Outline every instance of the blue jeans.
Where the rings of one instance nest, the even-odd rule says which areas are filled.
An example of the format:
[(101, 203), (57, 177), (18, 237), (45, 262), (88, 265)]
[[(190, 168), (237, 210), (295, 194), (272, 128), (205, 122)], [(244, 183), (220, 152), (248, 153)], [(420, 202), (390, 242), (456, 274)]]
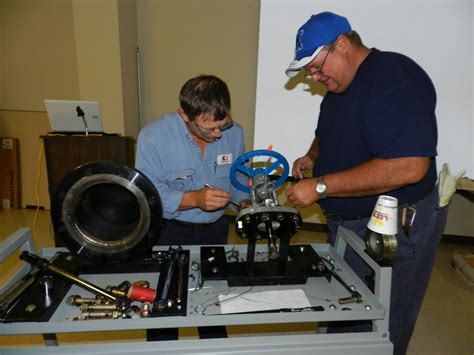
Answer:
[[(398, 244), (397, 254), (392, 266), (391, 302), (390, 307), (389, 323), (390, 339), (394, 346), (394, 354), (398, 355), (405, 354), (414, 329), (417, 317), (428, 285), (434, 262), (437, 248), (440, 242), (446, 223), (448, 207), (439, 208), (439, 198), (436, 186), (434, 191), (424, 199), (410, 206), (404, 205), (399, 207), (397, 240)], [(364, 240), (368, 218), (359, 220), (345, 221), (338, 221), (328, 220), (329, 235), (328, 242), (334, 244), (337, 228), (342, 226), (351, 230)], [(365, 283), (372, 271), (353, 250), (348, 247), (345, 256), (347, 262)], [(371, 331), (371, 323), (361, 322), (331, 322), (328, 326), (328, 333), (334, 333), (356, 331)], [(401, 217), (402, 207), (411, 207), (417, 210), (413, 226), (405, 233), (401, 225)]]

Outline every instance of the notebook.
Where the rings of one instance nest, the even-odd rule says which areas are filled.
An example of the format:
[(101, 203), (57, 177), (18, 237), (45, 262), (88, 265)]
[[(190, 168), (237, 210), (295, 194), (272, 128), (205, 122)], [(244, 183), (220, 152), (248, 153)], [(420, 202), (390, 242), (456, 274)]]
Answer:
[(86, 133), (86, 126), (88, 133), (102, 133), (103, 131), (100, 109), (98, 101), (83, 101), (61, 100), (44, 100), (47, 112), (49, 117), (51, 128), (54, 133)]

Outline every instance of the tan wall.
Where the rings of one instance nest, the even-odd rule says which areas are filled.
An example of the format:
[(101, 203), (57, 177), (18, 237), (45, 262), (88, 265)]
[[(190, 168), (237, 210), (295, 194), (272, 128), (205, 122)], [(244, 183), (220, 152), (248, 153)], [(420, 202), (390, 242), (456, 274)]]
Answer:
[(137, 31), (137, 7), (135, 1), (127, 0), (118, 0), (118, 7), (119, 36), (120, 42), (120, 58), (122, 85), (123, 111), (124, 121), (124, 134), (136, 138), (139, 132), (139, 112), (138, 89), (137, 66), (137, 58), (136, 53), (138, 44)]
[(86, 100), (96, 100), (100, 101), (104, 130), (111, 133), (124, 133), (120, 55), (120, 47), (118, 31), (118, 15), (117, 0), (103, 0), (99, 1), (85, 0), (73, 0), (74, 24), (78, 67), (80, 98)]
[(148, 122), (168, 112), (175, 111), (178, 105), (178, 93), (185, 81), (198, 74), (214, 74), (227, 82), (231, 93), (233, 118), (244, 126), (247, 147), (251, 148), (253, 144), (258, 36), (259, 8), (259, 0), (137, 0), (138, 34), (141, 57), (143, 100), (143, 121)]
[[(39, 196), (39, 205), (49, 208), (49, 197), (47, 186), (47, 179), (44, 156), (39, 163), (41, 148), (40, 135), (44, 135), (51, 130), (48, 118), (46, 114), (43, 100), (47, 98), (62, 99), (79, 99), (79, 90), (72, 8), (71, 1), (39, 0), (0, 0), (0, 136), (7, 136), (19, 138), (20, 158), (20, 172), (21, 206), (38, 205), (37, 196)], [(38, 175), (41, 179), (37, 185)]]
[(47, 98), (56, 99), (77, 99), (79, 94), (72, 8), (70, 1), (46, 0), (0, 0), (0, 109), (35, 111), (45, 111), (43, 99)]
[[(22, 206), (37, 204), (35, 191), (39, 149), (39, 136), (51, 131), (44, 105), (43, 99), (100, 100), (104, 128), (106, 132), (130, 135), (134, 137), (138, 134), (138, 106), (135, 50), (137, 42), (136, 33), (136, 5), (134, 0), (0, 0), (0, 136), (12, 136), (20, 139)], [(49, 197), (47, 191), (46, 174), (43, 174), (43, 183), (39, 185), (40, 205), (49, 208)]]

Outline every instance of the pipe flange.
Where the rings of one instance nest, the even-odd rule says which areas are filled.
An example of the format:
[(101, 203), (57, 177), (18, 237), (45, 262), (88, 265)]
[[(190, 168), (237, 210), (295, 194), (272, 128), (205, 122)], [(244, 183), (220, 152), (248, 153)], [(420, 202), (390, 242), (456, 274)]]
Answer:
[(126, 166), (108, 162), (93, 162), (81, 166), (66, 175), (58, 185), (53, 194), (51, 206), (51, 213), (55, 232), (71, 252), (83, 255), (96, 261), (121, 262), (151, 250), (152, 246), (156, 243), (162, 228), (162, 217), (163, 211), (160, 197), (157, 190), (148, 178), (136, 169)]

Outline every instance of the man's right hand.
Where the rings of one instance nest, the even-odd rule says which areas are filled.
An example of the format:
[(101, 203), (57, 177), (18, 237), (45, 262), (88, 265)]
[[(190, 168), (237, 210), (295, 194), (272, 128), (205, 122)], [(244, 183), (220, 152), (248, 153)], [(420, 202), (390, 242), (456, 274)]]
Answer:
[(293, 177), (297, 178), (298, 179), (303, 179), (303, 176), (306, 171), (313, 168), (314, 164), (313, 160), (312, 160), (308, 154), (297, 159), (293, 164), (292, 173)]
[(228, 192), (215, 188), (205, 187), (196, 191), (196, 197), (197, 206), (201, 209), (205, 211), (213, 211), (218, 209), (225, 208), (229, 204), (230, 200), (230, 195)]

